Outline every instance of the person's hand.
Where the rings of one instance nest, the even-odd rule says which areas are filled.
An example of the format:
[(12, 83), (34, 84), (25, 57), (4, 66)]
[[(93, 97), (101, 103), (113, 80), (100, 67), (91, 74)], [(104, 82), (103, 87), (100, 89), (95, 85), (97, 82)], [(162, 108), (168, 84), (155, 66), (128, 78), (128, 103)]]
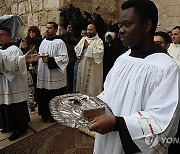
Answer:
[(81, 60), (81, 56), (78, 56), (77, 59), (78, 64)]
[(94, 119), (92, 122), (92, 123), (89, 128), (90, 131), (94, 131), (99, 133), (101, 134), (105, 134), (110, 132), (113, 131), (115, 126), (116, 120), (114, 116), (106, 115), (105, 114), (100, 116), (99, 116), (95, 118)]
[(84, 49), (88, 47), (89, 44), (85, 38), (84, 45), (83, 49), (84, 47)]
[(46, 63), (48, 62), (48, 57), (46, 56), (41, 56), (43, 62)]
[(31, 50), (30, 50), (25, 54), (25, 58), (27, 62), (34, 62), (40, 59), (40, 58), (39, 54), (31, 54)]

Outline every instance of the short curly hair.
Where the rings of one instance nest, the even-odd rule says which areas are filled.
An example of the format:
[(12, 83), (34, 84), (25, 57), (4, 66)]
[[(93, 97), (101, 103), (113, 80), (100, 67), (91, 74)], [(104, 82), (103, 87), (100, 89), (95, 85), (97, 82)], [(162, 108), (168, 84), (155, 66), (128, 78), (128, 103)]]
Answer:
[(125, 1), (121, 6), (122, 10), (127, 10), (125, 9), (131, 8), (133, 7), (135, 12), (139, 17), (142, 22), (143, 23), (148, 20), (150, 19), (152, 22), (152, 27), (151, 32), (153, 37), (155, 32), (156, 31), (158, 19), (158, 10), (156, 6), (152, 1), (148, 0), (127, 0), (129, 1)]
[(0, 27), (0, 30), (7, 31), (5, 32), (9, 33), (10, 36), (11, 34), (11, 30), (8, 28), (4, 27)]

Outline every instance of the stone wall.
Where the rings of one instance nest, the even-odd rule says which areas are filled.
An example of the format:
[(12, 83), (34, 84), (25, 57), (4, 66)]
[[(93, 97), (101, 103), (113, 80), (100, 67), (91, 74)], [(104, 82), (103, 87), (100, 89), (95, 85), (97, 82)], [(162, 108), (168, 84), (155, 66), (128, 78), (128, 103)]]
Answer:
[[(65, 6), (69, 4), (73, 4), (74, 6), (79, 7), (81, 11), (86, 11), (93, 12), (98, 5), (100, 5), (100, 9), (97, 11), (105, 18), (103, 19), (112, 18), (115, 20), (113, 21), (118, 21), (119, 18), (121, 13), (120, 9), (121, 3), (125, 0), (0, 0), (0, 16), (9, 14), (13, 14), (20, 15), (22, 18), (25, 24), (25, 32), (27, 32), (28, 27), (32, 25), (36, 25), (40, 27), (41, 31), (44, 32), (46, 23), (49, 21), (54, 21), (58, 23), (59, 23), (60, 19), (59, 12), (59, 8)], [(180, 25), (180, 1), (178, 0), (153, 0), (157, 6), (159, 10), (159, 17), (158, 30), (161, 30), (166, 31), (171, 30), (174, 26), (179, 25)]]
[(170, 30), (174, 27), (178, 25), (180, 25), (180, 0), (153, 0), (153, 1), (156, 5), (158, 7), (159, 13), (159, 21), (158, 25), (157, 30), (169, 31)]
[(44, 32), (44, 30), (45, 26), (48, 21), (54, 21), (58, 23), (59, 23), (59, 11), (60, 1), (58, 0), (53, 0), (53, 3), (52, 0), (0, 0), (0, 16), (4, 15), (13, 14), (21, 16), (25, 24), (25, 32), (26, 34), (28, 27), (34, 25), (39, 26), (42, 32)]

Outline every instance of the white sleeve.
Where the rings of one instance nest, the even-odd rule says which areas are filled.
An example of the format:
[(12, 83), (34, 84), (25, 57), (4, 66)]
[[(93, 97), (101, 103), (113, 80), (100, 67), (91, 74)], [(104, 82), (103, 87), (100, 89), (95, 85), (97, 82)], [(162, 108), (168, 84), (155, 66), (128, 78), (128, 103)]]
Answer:
[(165, 137), (173, 137), (175, 134), (177, 130), (180, 114), (179, 98), (180, 94), (179, 68), (173, 66), (173, 67), (170, 68), (166, 70), (166, 74), (162, 80), (160, 84), (152, 94), (146, 104), (145, 110), (137, 112), (129, 116), (122, 116), (125, 120), (127, 127), (132, 138), (137, 145), (142, 151), (144, 150), (148, 150), (148, 148), (152, 149), (157, 147), (158, 148), (167, 147), (167, 143), (163, 143), (163, 139), (162, 136)]
[(22, 74), (26, 74), (27, 72), (26, 65), (25, 56), (7, 56), (0, 53), (0, 71), (1, 73), (14, 72), (14, 73), (19, 71)]
[(59, 49), (58, 48), (59, 52), (59, 55), (56, 57), (54, 57), (55, 61), (59, 67), (61, 72), (64, 72), (68, 64), (69, 60), (67, 50), (67, 48), (64, 42), (61, 42), (58, 47)]

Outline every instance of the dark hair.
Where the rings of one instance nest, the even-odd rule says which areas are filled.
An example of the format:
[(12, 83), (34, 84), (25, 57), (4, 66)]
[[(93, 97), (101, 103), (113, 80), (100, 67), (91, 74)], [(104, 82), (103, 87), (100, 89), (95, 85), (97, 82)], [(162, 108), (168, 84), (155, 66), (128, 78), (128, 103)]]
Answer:
[(24, 37), (21, 41), (22, 43), (27, 42), (27, 39), (25, 38)]
[(180, 26), (176, 26), (171, 30), (178, 29), (180, 30)]
[(8, 35), (11, 35), (11, 30), (5, 27), (0, 27), (0, 31), (1, 30), (5, 31), (10, 34)]
[(48, 22), (48, 24), (52, 24), (55, 29), (58, 29), (58, 24), (52, 21), (50, 22)]
[(156, 31), (154, 36), (162, 36), (160, 37), (164, 38), (165, 44), (169, 44), (173, 42), (172, 41), (170, 37), (167, 33), (162, 31), (158, 31), (157, 33)]
[(149, 19), (152, 21), (152, 27), (151, 31), (152, 35), (153, 36), (155, 32), (157, 27), (158, 17), (158, 10), (156, 6), (152, 1), (148, 0), (128, 0), (123, 3), (121, 7), (123, 11), (124, 10), (132, 7), (134, 8), (134, 12), (138, 14), (139, 17), (142, 22), (143, 23)]
[(40, 31), (38, 27), (39, 26), (31, 26), (28, 30), (28, 36), (31, 31), (37, 34), (36, 35), (36, 36), (40, 36)]
[(168, 35), (172, 33), (172, 31), (168, 31), (167, 33)]

